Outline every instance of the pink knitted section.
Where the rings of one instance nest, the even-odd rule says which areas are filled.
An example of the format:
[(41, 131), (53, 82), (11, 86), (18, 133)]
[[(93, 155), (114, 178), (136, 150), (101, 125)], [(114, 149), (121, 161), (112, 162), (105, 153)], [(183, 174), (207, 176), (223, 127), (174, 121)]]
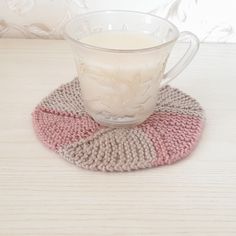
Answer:
[(33, 124), (36, 132), (41, 141), (47, 146), (51, 149), (57, 151), (61, 147), (82, 139), (84, 139), (93, 134), (100, 129), (100, 125), (97, 123), (87, 115), (78, 117), (66, 115), (66, 112), (56, 112), (52, 110), (51, 111), (39, 108), (33, 113)]
[(75, 79), (69, 83), (61, 86), (46, 97), (42, 101), (35, 109), (33, 113), (33, 123), (36, 133), (39, 138), (46, 146), (55, 151), (62, 157), (73, 164), (86, 169), (104, 171), (128, 171), (154, 167), (172, 164), (188, 156), (196, 146), (203, 130), (204, 116), (203, 110), (197, 101), (179, 90), (168, 86), (161, 89), (154, 113), (143, 123), (133, 128), (123, 128), (117, 129), (104, 127), (95, 122), (85, 111), (80, 94), (79, 80)]

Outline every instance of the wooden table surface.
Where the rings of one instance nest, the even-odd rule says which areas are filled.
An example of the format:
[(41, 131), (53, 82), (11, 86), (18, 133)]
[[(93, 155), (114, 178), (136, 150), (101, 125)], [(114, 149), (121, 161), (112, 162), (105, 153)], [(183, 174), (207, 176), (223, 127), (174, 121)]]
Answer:
[[(175, 236), (191, 235), (202, 236), (236, 236), (236, 44), (202, 44), (199, 53), (190, 66), (171, 84), (194, 96), (205, 107), (207, 119), (205, 129), (199, 145), (190, 157), (174, 165), (160, 168), (129, 173), (119, 173), (111, 174), (87, 171), (78, 168), (57, 157), (55, 153), (45, 148), (36, 138), (31, 123), (31, 113), (37, 103), (52, 90), (61, 84), (71, 80), (76, 74), (70, 49), (64, 41), (45, 40), (12, 40), (0, 39), (0, 180), (0, 235), (8, 236), (21, 235), (59, 235), (144, 236), (148, 235)], [(173, 57), (179, 53), (178, 46)]]

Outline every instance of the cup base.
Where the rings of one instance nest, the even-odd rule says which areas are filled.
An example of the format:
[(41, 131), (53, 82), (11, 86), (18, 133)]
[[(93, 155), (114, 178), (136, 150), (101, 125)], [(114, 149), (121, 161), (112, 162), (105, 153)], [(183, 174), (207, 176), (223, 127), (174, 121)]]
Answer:
[(130, 123), (114, 122), (105, 121), (97, 120), (95, 119), (96, 122), (103, 126), (105, 126), (113, 128), (132, 128), (142, 123), (143, 121), (138, 122), (134, 123)]
[(101, 115), (97, 115), (92, 114), (89, 115), (98, 123), (103, 126), (105, 126), (113, 128), (132, 128), (144, 122), (149, 116), (147, 116), (141, 119), (137, 119), (137, 117), (119, 117), (121, 118), (114, 117), (116, 118), (110, 117), (105, 117)]

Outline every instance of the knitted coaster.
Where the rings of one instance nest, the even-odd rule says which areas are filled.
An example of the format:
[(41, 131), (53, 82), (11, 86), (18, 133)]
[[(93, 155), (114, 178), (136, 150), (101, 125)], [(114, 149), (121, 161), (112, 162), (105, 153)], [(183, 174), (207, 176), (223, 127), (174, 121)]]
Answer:
[(77, 166), (91, 170), (110, 171), (129, 171), (160, 166), (173, 163), (189, 155), (197, 143), (203, 128), (204, 117), (203, 116), (203, 110), (197, 101), (179, 90), (168, 86), (162, 87), (155, 111), (145, 122), (133, 128), (112, 128), (104, 127), (95, 122), (85, 111), (80, 95), (79, 79), (74, 80), (61, 86), (40, 102), (33, 112), (33, 122), (34, 128), (39, 138), (45, 145), (59, 154), (59, 155)]

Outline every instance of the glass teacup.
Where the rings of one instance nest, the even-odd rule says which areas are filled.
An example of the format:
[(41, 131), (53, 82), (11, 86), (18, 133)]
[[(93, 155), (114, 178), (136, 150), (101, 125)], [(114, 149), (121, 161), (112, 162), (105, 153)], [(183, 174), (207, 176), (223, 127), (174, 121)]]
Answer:
[[(99, 123), (106, 126), (121, 127), (127, 127), (140, 124), (152, 114), (156, 105), (160, 87), (165, 85), (179, 74), (190, 62), (198, 50), (199, 44), (198, 38), (193, 34), (189, 32), (185, 32), (179, 33), (178, 29), (169, 21), (153, 15), (139, 12), (113, 10), (111, 11), (101, 11), (88, 13), (77, 17), (71, 20), (65, 27), (65, 36), (69, 41), (72, 47), (75, 58), (76, 66), (80, 83), (82, 97), (86, 111), (95, 120)], [(176, 41), (180, 37), (189, 41), (190, 45), (187, 51), (175, 66), (169, 72), (164, 73), (167, 60), (170, 53)], [(99, 40), (94, 39), (103, 33), (104, 37), (111, 32), (109, 44), (113, 41), (119, 41), (118, 37), (124, 41), (128, 33), (133, 34), (133, 45), (124, 48), (108, 47), (104, 42), (104, 46), (99, 46)], [(149, 37), (155, 40), (155, 44), (146, 44), (152, 46), (139, 47), (135, 48), (136, 43), (141, 40), (141, 35)], [(92, 39), (94, 43), (88, 43)], [(117, 38), (114, 34), (118, 34)]]

